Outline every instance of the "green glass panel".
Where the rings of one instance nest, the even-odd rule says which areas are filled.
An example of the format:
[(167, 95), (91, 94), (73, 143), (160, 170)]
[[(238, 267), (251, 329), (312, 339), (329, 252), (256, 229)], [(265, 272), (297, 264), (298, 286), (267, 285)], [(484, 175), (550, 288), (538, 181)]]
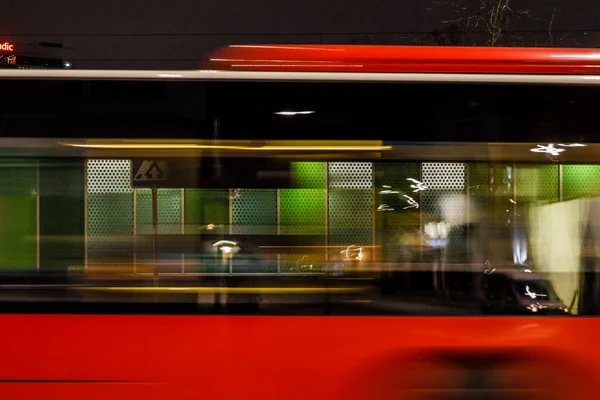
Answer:
[(3, 160), (0, 164), (0, 268), (10, 269), (15, 268), (35, 268), (37, 263), (36, 211), (37, 163), (25, 162), (17, 160)]
[(291, 169), (295, 187), (304, 188), (308, 189), (309, 188), (320, 189), (325, 188), (326, 169), (326, 164), (323, 162), (293, 162), (291, 165)]
[(227, 233), (229, 222), (229, 191), (220, 189), (185, 189), (185, 199), (184, 203), (185, 211), (185, 234), (214, 233)]
[(490, 165), (486, 163), (474, 163), (470, 164), (467, 164), (468, 176), (468, 182), (469, 192), (471, 196), (478, 198), (487, 198), (488, 194), (490, 179)]
[(280, 234), (293, 234), (324, 235), (326, 227), (325, 204), (325, 189), (282, 189), (280, 192)]
[(220, 273), (229, 272), (229, 264), (222, 261), (220, 256), (212, 246), (213, 242), (225, 238), (229, 231), (229, 189), (208, 189), (194, 188), (184, 190), (185, 233), (193, 237), (193, 241), (203, 243), (195, 253), (189, 252), (185, 253), (186, 273)]
[(489, 211), (490, 207), (489, 189), (490, 187), (490, 164), (486, 163), (473, 163), (467, 165), (468, 176), (467, 180), (468, 184), (469, 202), (469, 208), (470, 212), (469, 217), (469, 223), (475, 222)]
[(39, 188), (40, 202), (40, 270), (67, 271), (69, 267), (80, 267), (84, 264), (85, 250), (84, 234), (85, 224), (84, 194), (85, 190), (84, 164), (81, 160), (74, 161), (54, 159), (41, 163)]
[[(285, 235), (313, 235), (305, 244), (311, 246), (324, 246), (322, 247), (308, 247), (302, 250), (288, 250), (280, 254), (280, 271), (285, 272), (318, 272), (324, 263), (326, 254), (325, 248), (326, 240), (326, 189), (285, 189), (280, 191), (280, 234)], [(312, 270), (307, 268), (312, 265)]]
[(517, 165), (516, 172), (516, 202), (526, 201), (530, 202), (535, 201), (549, 201), (551, 202), (558, 201), (559, 195), (559, 165)]
[(376, 243), (381, 246), (380, 258), (385, 261), (409, 261), (413, 252), (418, 254), (418, 249), (411, 249), (409, 245), (402, 242), (409, 238), (417, 237), (420, 229), (420, 211), (409, 205), (407, 195), (420, 204), (420, 193), (414, 193), (410, 186), (413, 182), (408, 179), (420, 179), (421, 163), (375, 163), (375, 208), (379, 210), (375, 213), (376, 223)]

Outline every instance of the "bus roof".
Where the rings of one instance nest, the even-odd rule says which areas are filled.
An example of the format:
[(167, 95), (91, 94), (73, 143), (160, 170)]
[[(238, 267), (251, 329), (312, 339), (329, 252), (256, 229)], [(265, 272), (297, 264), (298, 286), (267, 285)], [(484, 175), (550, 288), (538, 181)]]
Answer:
[(523, 74), (597, 74), (600, 67), (600, 50), (596, 49), (519, 48), (483, 47), (402, 46), (341, 45), (234, 45), (219, 49), (210, 54), (205, 67), (214, 70), (297, 72), (424, 73)]

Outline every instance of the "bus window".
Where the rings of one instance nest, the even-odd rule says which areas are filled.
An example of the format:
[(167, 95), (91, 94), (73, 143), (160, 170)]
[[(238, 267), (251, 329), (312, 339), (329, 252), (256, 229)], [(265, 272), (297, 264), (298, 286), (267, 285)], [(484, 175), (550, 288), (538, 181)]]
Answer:
[(486, 298), (491, 301), (495, 302), (499, 302), (503, 301), (506, 293), (507, 285), (507, 280), (504, 275), (496, 274), (491, 274), (487, 280), (487, 286), (485, 292)]

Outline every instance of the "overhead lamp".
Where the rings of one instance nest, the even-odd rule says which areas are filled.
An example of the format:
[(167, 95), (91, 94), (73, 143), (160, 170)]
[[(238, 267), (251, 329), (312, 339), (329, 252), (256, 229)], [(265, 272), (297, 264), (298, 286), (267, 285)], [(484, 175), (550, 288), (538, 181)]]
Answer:
[(274, 114), (282, 116), (290, 116), (305, 115), (309, 115), (315, 113), (315, 111), (311, 111), (307, 110), (305, 111), (283, 111), (275, 112)]

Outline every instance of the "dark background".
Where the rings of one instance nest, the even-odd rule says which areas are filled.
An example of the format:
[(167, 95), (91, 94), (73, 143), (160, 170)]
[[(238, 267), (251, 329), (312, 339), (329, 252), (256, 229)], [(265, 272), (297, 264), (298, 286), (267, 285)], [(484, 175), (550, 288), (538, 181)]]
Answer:
[[(600, 42), (599, 2), (591, 0), (376, 0), (306, 0), (299, 2), (272, 0), (169, 0), (55, 0), (44, 2), (32, 0), (2, 0), (0, 4), (0, 39), (13, 42), (19, 54), (61, 58), (74, 61), (76, 68), (133, 68), (158, 69), (197, 68), (206, 52), (213, 48), (229, 44), (255, 43), (442, 44), (459, 45), (488, 44), (489, 33), (485, 26), (485, 15), (494, 1), (505, 1), (512, 11), (503, 25), (503, 38), (493, 45), (598, 47)], [(53, 43), (63, 47), (40, 46), (40, 42)]]

